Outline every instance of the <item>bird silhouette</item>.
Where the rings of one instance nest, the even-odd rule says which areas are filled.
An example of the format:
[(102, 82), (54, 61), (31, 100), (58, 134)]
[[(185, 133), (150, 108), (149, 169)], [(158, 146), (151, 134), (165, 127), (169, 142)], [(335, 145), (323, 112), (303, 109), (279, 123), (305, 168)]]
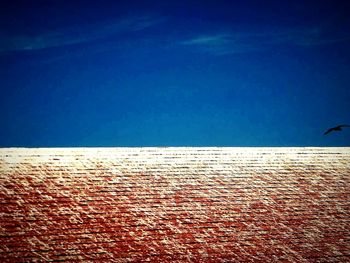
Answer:
[(335, 127), (333, 127), (327, 130), (324, 134), (325, 135), (326, 135), (334, 131), (341, 131), (342, 129), (342, 128), (346, 127), (350, 127), (350, 125), (342, 124), (344, 125), (339, 125)]

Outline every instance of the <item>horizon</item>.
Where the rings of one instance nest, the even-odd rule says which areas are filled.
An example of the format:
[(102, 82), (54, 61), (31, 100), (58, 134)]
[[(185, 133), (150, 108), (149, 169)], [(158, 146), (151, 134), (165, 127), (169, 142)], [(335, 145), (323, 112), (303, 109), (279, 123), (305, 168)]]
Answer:
[(49, 147), (0, 147), (0, 151), (3, 150), (21, 150), (25, 149), (36, 150), (78, 150), (85, 149), (98, 150), (113, 149), (117, 150), (122, 149), (131, 149), (129, 150), (136, 149), (134, 150), (143, 149), (145, 150), (150, 149), (158, 149), (156, 150), (165, 149), (170, 149), (168, 150), (182, 148), (200, 149), (202, 150), (209, 149), (211, 150), (216, 149), (229, 149), (233, 150), (246, 149), (258, 150), (259, 149), (263, 150), (266, 149), (293, 149), (297, 150), (304, 149), (324, 149), (329, 148), (346, 149), (350, 148), (350, 146), (271, 146), (273, 147), (265, 146), (207, 146), (105, 146), (97, 147), (93, 146), (91, 147), (87, 146), (67, 147), (60, 147), (53, 146)]

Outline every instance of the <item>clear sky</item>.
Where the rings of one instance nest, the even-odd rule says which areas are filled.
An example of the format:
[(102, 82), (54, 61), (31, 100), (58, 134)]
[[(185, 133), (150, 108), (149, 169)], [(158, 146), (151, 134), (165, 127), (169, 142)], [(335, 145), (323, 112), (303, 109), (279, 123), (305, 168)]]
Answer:
[(350, 1), (280, 1), (218, 1), (183, 1), (179, 0), (161, 1), (86, 1), (60, 0), (0, 1), (0, 147), (137, 146), (350, 146), (350, 128), (323, 136), (324, 131), (333, 126), (350, 123)]

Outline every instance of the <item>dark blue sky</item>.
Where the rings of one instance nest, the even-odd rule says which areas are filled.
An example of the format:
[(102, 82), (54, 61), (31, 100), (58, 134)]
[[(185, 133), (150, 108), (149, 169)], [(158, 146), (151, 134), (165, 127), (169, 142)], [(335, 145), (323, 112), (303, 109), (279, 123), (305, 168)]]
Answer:
[(350, 2), (345, 1), (93, 1), (8, 1), (0, 5), (0, 122), (0, 147), (17, 146), (33, 147), (100, 146), (350, 146), (350, 129), (323, 136), (324, 130), (337, 124), (350, 123)]

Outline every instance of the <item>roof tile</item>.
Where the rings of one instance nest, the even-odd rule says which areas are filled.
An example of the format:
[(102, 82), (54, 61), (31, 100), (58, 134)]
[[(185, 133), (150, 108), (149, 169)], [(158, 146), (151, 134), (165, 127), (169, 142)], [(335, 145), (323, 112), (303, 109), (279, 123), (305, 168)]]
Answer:
[(350, 232), (349, 228), (350, 208), (350, 148), (173, 148), (164, 148), (6, 148), (0, 149), (0, 258), (2, 262), (65, 261), (84, 261), (97, 260), (117, 262), (138, 262), (142, 261), (163, 262), (341, 262), (350, 261)]

